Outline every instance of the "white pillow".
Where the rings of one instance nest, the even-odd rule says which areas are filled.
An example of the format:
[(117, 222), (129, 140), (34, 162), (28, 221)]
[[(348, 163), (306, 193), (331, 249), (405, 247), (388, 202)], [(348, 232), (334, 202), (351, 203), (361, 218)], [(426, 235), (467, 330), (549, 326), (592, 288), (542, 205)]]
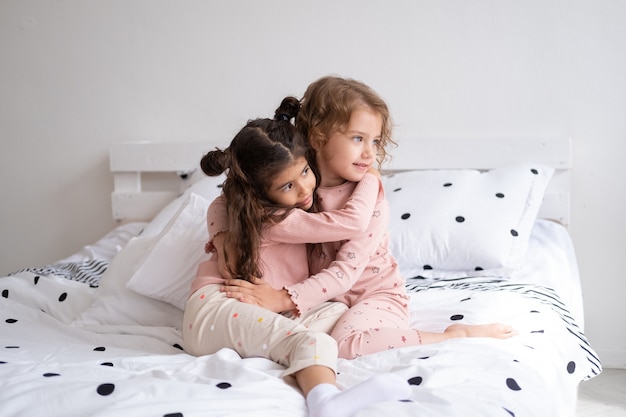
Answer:
[(223, 174), (216, 177), (210, 177), (206, 176), (186, 189), (183, 194), (166, 205), (148, 224), (142, 232), (142, 236), (154, 236), (158, 235), (179, 210), (188, 199), (190, 194), (194, 193), (210, 201), (212, 201), (220, 195), (222, 190), (222, 185), (226, 178)]
[(199, 263), (208, 259), (210, 255), (204, 252), (204, 246), (209, 237), (206, 222), (206, 214), (210, 201), (192, 192), (176, 214), (157, 237), (155, 242), (150, 251), (139, 264), (136, 270), (128, 282), (127, 287), (139, 294), (169, 303), (183, 310), (190, 294), (191, 284), (196, 274)]
[(177, 308), (167, 303), (143, 296), (130, 290), (126, 286), (137, 264), (153, 247), (157, 239), (156, 237), (137, 237), (131, 239), (128, 243), (114, 258), (100, 280), (100, 287), (95, 291), (94, 300), (91, 306), (78, 316), (72, 324), (78, 326), (111, 325), (152, 326), (164, 326), (182, 329), (182, 312)]
[(390, 210), (390, 248), (398, 262), (401, 273), (407, 278), (420, 276), (426, 278), (450, 278), (480, 276), (496, 276), (507, 277), (522, 266), (528, 245), (531, 230), (541, 204), (546, 187), (554, 171), (551, 167), (536, 165), (525, 165), (500, 168), (484, 172), (476, 170), (429, 170), (404, 172), (382, 177)]

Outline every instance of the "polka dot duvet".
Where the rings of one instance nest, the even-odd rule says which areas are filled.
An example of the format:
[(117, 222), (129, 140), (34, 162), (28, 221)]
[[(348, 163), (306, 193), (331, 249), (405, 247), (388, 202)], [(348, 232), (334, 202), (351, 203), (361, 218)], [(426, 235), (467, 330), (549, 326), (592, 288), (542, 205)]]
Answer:
[[(73, 280), (52, 270), (29, 269), (0, 279), (0, 416), (104, 416), (211, 417), (215, 416), (286, 417), (307, 416), (304, 399), (292, 380), (280, 378), (282, 367), (268, 360), (257, 358), (243, 359), (227, 348), (209, 356), (197, 357), (185, 354), (180, 331), (182, 312), (174, 306), (133, 293), (122, 283), (130, 277), (133, 265), (144, 255), (139, 244), (118, 253), (98, 280)], [(381, 403), (361, 410), (356, 416), (442, 416), (574, 416), (577, 384), (602, 372), (600, 361), (584, 335), (579, 280), (569, 247), (563, 247), (563, 230), (545, 223), (534, 229), (526, 257), (536, 257), (513, 276), (430, 277), (421, 275), (406, 280), (413, 325), (425, 330), (440, 331), (452, 323), (506, 322), (514, 326), (520, 334), (508, 340), (458, 339), (436, 344), (391, 350), (350, 360), (339, 360), (338, 384), (348, 388), (374, 375), (391, 372), (403, 377), (412, 388), (410, 400)]]

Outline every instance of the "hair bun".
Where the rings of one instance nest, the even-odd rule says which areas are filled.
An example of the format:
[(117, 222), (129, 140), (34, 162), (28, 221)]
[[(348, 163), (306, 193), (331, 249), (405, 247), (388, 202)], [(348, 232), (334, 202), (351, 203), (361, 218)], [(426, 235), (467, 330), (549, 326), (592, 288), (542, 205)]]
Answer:
[(291, 119), (296, 117), (301, 106), (299, 100), (292, 96), (288, 96), (282, 100), (280, 106), (276, 109), (274, 117), (275, 120), (284, 121), (290, 121)]
[(216, 148), (214, 150), (210, 151), (202, 157), (200, 162), (200, 166), (202, 170), (206, 175), (211, 176), (216, 176), (221, 174), (230, 167), (230, 148), (223, 150)]

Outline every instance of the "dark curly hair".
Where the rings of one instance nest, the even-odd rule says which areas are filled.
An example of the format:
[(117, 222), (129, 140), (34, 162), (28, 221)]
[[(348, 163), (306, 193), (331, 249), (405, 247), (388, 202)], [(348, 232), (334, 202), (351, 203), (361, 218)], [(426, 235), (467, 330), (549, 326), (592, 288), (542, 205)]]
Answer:
[(293, 97), (286, 97), (276, 111), (273, 119), (260, 119), (250, 120), (236, 135), (226, 149), (222, 150), (217, 148), (204, 155), (200, 164), (201, 168), (206, 175), (216, 176), (226, 172), (226, 179), (223, 185), (223, 192), (227, 207), (229, 232), (227, 238), (227, 243), (234, 251), (227, 254), (236, 258), (232, 263), (227, 259), (231, 275), (236, 278), (249, 280), (253, 277), (263, 277), (260, 262), (260, 249), (262, 228), (268, 222), (277, 222), (282, 220), (291, 209), (275, 205), (267, 196), (267, 191), (276, 175), (282, 171), (300, 157), (306, 157), (310, 154), (308, 142), (290, 121), (296, 117), (300, 107), (299, 101)]

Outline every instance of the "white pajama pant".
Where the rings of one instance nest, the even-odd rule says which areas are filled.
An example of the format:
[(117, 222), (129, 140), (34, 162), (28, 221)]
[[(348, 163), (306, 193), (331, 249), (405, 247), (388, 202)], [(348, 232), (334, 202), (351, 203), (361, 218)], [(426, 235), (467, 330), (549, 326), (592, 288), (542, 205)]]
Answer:
[(183, 320), (183, 345), (186, 352), (196, 356), (212, 354), (223, 348), (233, 349), (242, 357), (262, 357), (267, 358), (286, 367), (283, 375), (290, 375), (300, 370), (313, 365), (321, 365), (336, 371), (337, 357), (337, 343), (329, 334), (338, 320), (348, 309), (345, 304), (337, 302), (326, 302), (311, 311), (292, 319), (257, 306), (226, 297), (220, 290), (221, 284), (209, 284), (196, 291), (187, 302)]

